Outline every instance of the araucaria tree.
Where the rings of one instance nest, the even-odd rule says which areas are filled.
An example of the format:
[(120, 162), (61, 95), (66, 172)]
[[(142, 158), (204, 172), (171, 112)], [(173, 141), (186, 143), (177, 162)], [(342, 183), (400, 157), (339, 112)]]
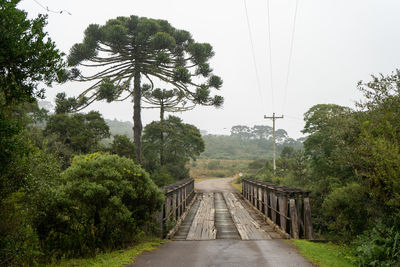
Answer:
[(219, 106), (223, 103), (223, 97), (216, 95), (211, 95), (211, 88), (219, 89), (223, 83), (220, 77), (213, 75), (209, 63), (214, 53), (211, 45), (207, 43), (198, 43), (193, 40), (189, 32), (176, 29), (166, 21), (134, 16), (120, 17), (107, 21), (105, 25), (90, 24), (86, 30), (83, 42), (76, 44), (71, 48), (68, 60), (70, 66), (80, 66), (86, 68), (96, 68), (97, 73), (85, 77), (77, 67), (71, 71), (79, 81), (91, 81), (92, 85), (78, 96), (77, 102), (81, 104), (79, 109), (84, 108), (96, 100), (119, 101), (132, 97), (134, 105), (133, 119), (134, 125), (133, 130), (138, 162), (141, 162), (141, 140), (142, 128), (141, 115), (142, 83), (150, 84), (152, 91), (155, 82), (162, 81), (170, 84), (184, 94), (185, 98), (195, 104)]

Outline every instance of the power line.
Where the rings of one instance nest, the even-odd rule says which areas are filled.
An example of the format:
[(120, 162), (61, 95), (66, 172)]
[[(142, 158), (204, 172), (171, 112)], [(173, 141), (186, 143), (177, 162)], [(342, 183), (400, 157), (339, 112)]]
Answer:
[(41, 7), (47, 11), (48, 12), (60, 14), (64, 13), (64, 12), (70, 15), (72, 15), (71, 13), (66, 10), (55, 11), (51, 10), (46, 6), (42, 5), (41, 3), (36, 0), (32, 0), (36, 3)]
[(243, 0), (245, 9), (246, 18), (249, 36), (250, 43), (252, 54), (255, 71), (256, 78), (258, 90), (260, 97), (262, 106), (265, 108), (263, 96), (262, 95), (260, 82), (257, 64), (256, 62), (255, 51), (253, 42), (253, 38), (250, 24), (247, 7), (246, 0)]
[(289, 56), (287, 73), (286, 77), (286, 81), (284, 89), (284, 101), (282, 107), (282, 113), (286, 112), (285, 111), (286, 102), (287, 98), (287, 91), (289, 80), (291, 66), (291, 62), (293, 51), (294, 39), (296, 26), (297, 12), (298, 8), (298, 4), (299, 0), (296, 0), (295, 10), (293, 24), (292, 30), (291, 41)]
[(270, 73), (269, 71), (270, 79), (271, 95), (271, 99), (272, 111), (274, 111), (274, 95), (273, 78), (272, 59), (272, 54), (271, 39), (270, 20), (270, 13), (269, 0), (267, 0), (267, 22), (268, 38), (269, 56)]

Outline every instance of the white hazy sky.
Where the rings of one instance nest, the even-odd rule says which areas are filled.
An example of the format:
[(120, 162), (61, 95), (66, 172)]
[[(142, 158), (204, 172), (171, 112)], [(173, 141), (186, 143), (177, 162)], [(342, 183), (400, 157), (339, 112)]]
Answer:
[[(176, 28), (188, 30), (197, 42), (210, 42), (216, 53), (211, 63), (215, 73), (223, 78), (224, 84), (220, 92), (225, 98), (225, 103), (222, 109), (202, 107), (178, 115), (185, 121), (211, 133), (228, 134), (232, 125), (271, 125), (271, 121), (263, 119), (264, 114), (270, 116), (273, 112), (285, 115), (285, 119), (277, 121), (277, 127), (286, 129), (291, 137), (300, 137), (303, 126), (303, 114), (313, 105), (323, 103), (332, 103), (354, 107), (354, 102), (362, 98), (356, 87), (358, 80), (369, 80), (371, 74), (388, 74), (397, 68), (400, 61), (400, 0), (299, 0), (291, 68), (285, 101), (285, 87), (292, 29), (296, 0), (270, 0), (270, 13), (273, 84), (273, 91), (270, 85), (270, 63), (267, 34), (267, 0), (247, 0), (248, 11), (260, 81), (261, 90), (258, 90), (254, 64), (252, 57), (243, 0), (204, 0), (200, 1), (186, 0), (115, 0), (111, 1), (99, 0), (23, 0), (18, 7), (27, 11), (31, 18), (40, 13), (49, 13), (47, 31), (60, 50), (67, 53), (73, 44), (82, 41), (84, 29), (91, 23), (103, 24), (109, 19), (119, 16), (135, 15), (167, 20)], [(105, 118), (132, 121), (132, 104), (129, 100), (124, 103), (107, 104), (103, 102), (92, 105), (88, 110), (99, 110)], [(46, 93), (48, 100), (52, 101), (57, 93), (64, 91), (69, 95), (76, 95), (88, 85), (78, 83), (69, 83), (50, 87)], [(154, 110), (143, 110), (142, 117), (144, 124), (158, 119), (158, 112)], [(37, 3), (54, 11), (66, 10), (73, 15), (48, 12)]]

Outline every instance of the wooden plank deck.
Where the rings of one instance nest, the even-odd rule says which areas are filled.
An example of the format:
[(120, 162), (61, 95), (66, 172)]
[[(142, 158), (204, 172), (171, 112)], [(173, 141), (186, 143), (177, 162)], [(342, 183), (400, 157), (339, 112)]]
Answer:
[(260, 240), (271, 239), (270, 235), (262, 229), (261, 224), (254, 219), (245, 208), (242, 203), (237, 197), (234, 193), (223, 193), (224, 197), (233, 220), (237, 228), (242, 240)]
[(203, 193), (199, 198), (200, 204), (195, 217), (193, 221), (188, 234), (186, 240), (209, 240), (216, 239), (216, 231), (214, 217), (215, 219), (214, 195), (213, 193)]
[[(223, 236), (228, 229), (232, 232), (238, 231), (241, 240), (263, 240), (281, 238), (281, 236), (269, 225), (263, 220), (262, 215), (259, 214), (236, 193), (230, 192), (224, 192), (218, 193), (207, 192), (198, 194), (197, 204), (193, 206), (189, 213), (193, 213), (193, 215), (188, 217), (186, 221), (181, 226), (177, 233), (175, 238), (179, 240), (212, 240), (220, 238), (227, 238)], [(228, 216), (223, 217), (224, 220), (215, 221), (218, 219), (216, 210), (217, 202), (222, 200), (214, 199), (222, 194), (222, 199), (224, 203), (219, 203), (226, 205)], [(223, 231), (218, 235), (217, 230)], [(218, 211), (222, 213), (221, 206)], [(230, 224), (228, 223), (230, 219)], [(218, 228), (218, 223), (220, 224)]]

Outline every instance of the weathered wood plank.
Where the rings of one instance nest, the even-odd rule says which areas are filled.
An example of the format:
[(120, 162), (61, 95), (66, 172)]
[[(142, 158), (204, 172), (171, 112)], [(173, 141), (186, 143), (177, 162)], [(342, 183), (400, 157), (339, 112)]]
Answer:
[(209, 240), (216, 239), (216, 231), (214, 219), (215, 217), (214, 198), (213, 193), (203, 193), (200, 197), (199, 195), (200, 204), (195, 217), (193, 221), (188, 234), (186, 240)]
[(263, 230), (261, 228), (260, 224), (254, 220), (247, 210), (244, 207), (239, 199), (232, 193), (225, 193), (223, 194), (235, 225), (237, 228), (242, 240), (254, 240), (271, 239), (270, 235)]

